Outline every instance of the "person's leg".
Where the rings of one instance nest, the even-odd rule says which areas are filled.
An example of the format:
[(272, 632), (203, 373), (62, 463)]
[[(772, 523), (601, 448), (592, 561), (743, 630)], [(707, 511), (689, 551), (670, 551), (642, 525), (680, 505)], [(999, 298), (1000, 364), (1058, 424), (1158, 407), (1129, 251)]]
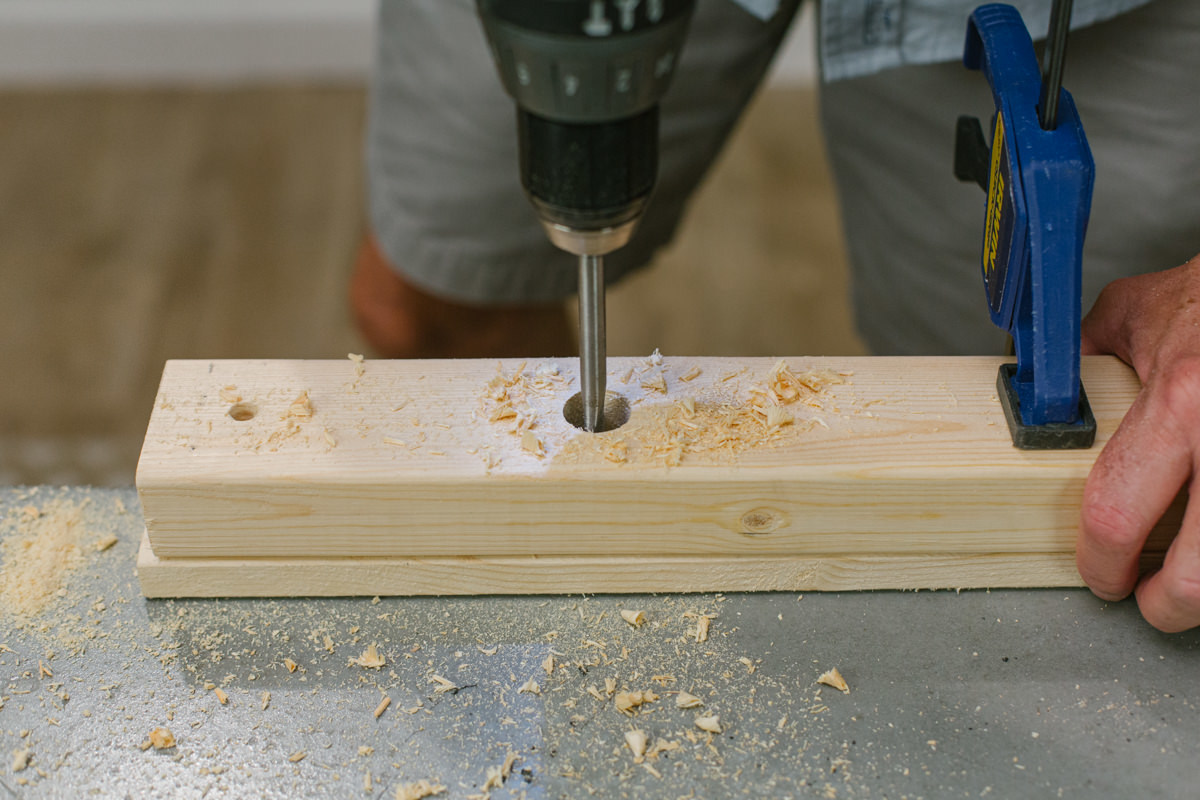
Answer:
[[(978, 115), (989, 132), (993, 106), (984, 77), (955, 63), (899, 68), (863, 78), (835, 82), (822, 87), (822, 117), (840, 199), (854, 277), (854, 300), (859, 328), (872, 350), (881, 354), (980, 354), (1001, 352), (1006, 337), (990, 323), (979, 270), (986, 197), (976, 185), (956, 182), (952, 174), (955, 118), (960, 114)], [(1116, 277), (1177, 266), (1200, 251), (1200, 106), (1194, 82), (1200, 71), (1200, 4), (1186, 0), (1157, 0), (1148, 6), (1070, 35), (1064, 84), (1074, 97), (1096, 162), (1096, 181), (1083, 262), (1083, 309), (1090, 307), (1101, 288)]]
[[(519, 185), (514, 110), (495, 73), (471, 0), (410, 0), (381, 3), (377, 63), (372, 85), (367, 141), (367, 172), (371, 233), (363, 246), (351, 285), (351, 302), (364, 337), (382, 356), (415, 357), (561, 354), (570, 349), (563, 301), (575, 291), (576, 260), (550, 245)], [(772, 23), (762, 23), (728, 0), (700, 0), (676, 79), (662, 104), (659, 183), (639, 230), (629, 245), (605, 259), (610, 282), (643, 265), (673, 236), (687, 200), (718, 153), (769, 63), (800, 0), (788, 0)]]
[(360, 333), (380, 357), (389, 358), (430, 358), (552, 356), (566, 356), (573, 353), (574, 345), (567, 316), (561, 304), (491, 307), (460, 304), (438, 297), (419, 288), (390, 266), (372, 237), (367, 236), (359, 251), (351, 283), (351, 304)]

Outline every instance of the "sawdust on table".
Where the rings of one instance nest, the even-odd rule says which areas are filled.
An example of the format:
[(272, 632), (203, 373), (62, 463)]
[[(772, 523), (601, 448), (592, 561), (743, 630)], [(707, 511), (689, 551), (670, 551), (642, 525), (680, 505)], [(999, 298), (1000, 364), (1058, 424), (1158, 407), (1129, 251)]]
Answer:
[(89, 514), (92, 499), (88, 497), (79, 500), (32, 492), (24, 505), (12, 509), (0, 525), (0, 609), (22, 628), (50, 607), (68, 596), (70, 577), (91, 558), (100, 557), (117, 542), (112, 530), (102, 530), (94, 514)]

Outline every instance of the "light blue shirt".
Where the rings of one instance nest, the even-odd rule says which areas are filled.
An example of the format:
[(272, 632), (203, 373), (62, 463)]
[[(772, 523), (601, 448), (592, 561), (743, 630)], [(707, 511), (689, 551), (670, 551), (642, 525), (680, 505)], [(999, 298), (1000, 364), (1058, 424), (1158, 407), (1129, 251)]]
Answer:
[[(903, 65), (935, 63), (961, 59), (968, 15), (984, 0), (821, 0), (819, 9), (820, 51), (823, 81), (833, 81), (860, 76)], [(1151, 0), (1074, 0), (1070, 28), (1077, 29), (1108, 19), (1147, 3)], [(1021, 14), (1035, 41), (1044, 38), (1048, 27), (1052, 0), (1008, 0)], [(752, 14), (766, 21), (778, 10), (779, 0), (733, 0)]]
[[(943, 62), (961, 58), (965, 40), (966, 22), (972, 10), (982, 4), (981, 0), (822, 0), (819, 8), (820, 54), (823, 81), (830, 82), (864, 75), (899, 66)], [(1106, 20), (1145, 4), (1151, 0), (1074, 0), (1070, 28), (1077, 29)], [(1020, 12), (1035, 41), (1046, 37), (1052, 0), (1007, 0)]]

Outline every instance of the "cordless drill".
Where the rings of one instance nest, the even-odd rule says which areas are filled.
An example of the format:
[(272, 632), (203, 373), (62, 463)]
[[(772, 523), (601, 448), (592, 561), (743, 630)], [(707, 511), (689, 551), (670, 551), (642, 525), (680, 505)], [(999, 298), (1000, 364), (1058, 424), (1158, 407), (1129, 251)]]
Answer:
[(478, 11), (503, 85), (516, 102), (520, 178), (549, 239), (558, 247), (579, 257), (580, 397), (583, 412), (580, 426), (590, 432), (605, 430), (606, 356), (603, 256), (627, 243), (644, 212), (655, 183), (658, 157), (658, 105), (677, 66), (695, 0), (477, 0)]

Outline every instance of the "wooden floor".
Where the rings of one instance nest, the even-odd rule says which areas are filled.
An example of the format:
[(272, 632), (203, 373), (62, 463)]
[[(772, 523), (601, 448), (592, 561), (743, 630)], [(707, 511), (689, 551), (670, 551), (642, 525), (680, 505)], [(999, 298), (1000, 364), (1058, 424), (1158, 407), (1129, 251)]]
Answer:
[[(365, 349), (349, 322), (344, 287), (364, 223), (361, 163), (364, 93), (356, 88), (277, 87), (261, 89), (1, 92), (0, 97), (0, 371), (0, 483), (130, 484), (163, 362), (169, 358), (335, 358)], [(856, 354), (864, 351), (852, 331), (846, 304), (845, 263), (835, 204), (816, 124), (815, 96), (809, 90), (771, 90), (760, 97), (697, 200), (675, 246), (650, 270), (609, 293), (609, 353), (628, 356), (652, 351), (699, 355)]]

